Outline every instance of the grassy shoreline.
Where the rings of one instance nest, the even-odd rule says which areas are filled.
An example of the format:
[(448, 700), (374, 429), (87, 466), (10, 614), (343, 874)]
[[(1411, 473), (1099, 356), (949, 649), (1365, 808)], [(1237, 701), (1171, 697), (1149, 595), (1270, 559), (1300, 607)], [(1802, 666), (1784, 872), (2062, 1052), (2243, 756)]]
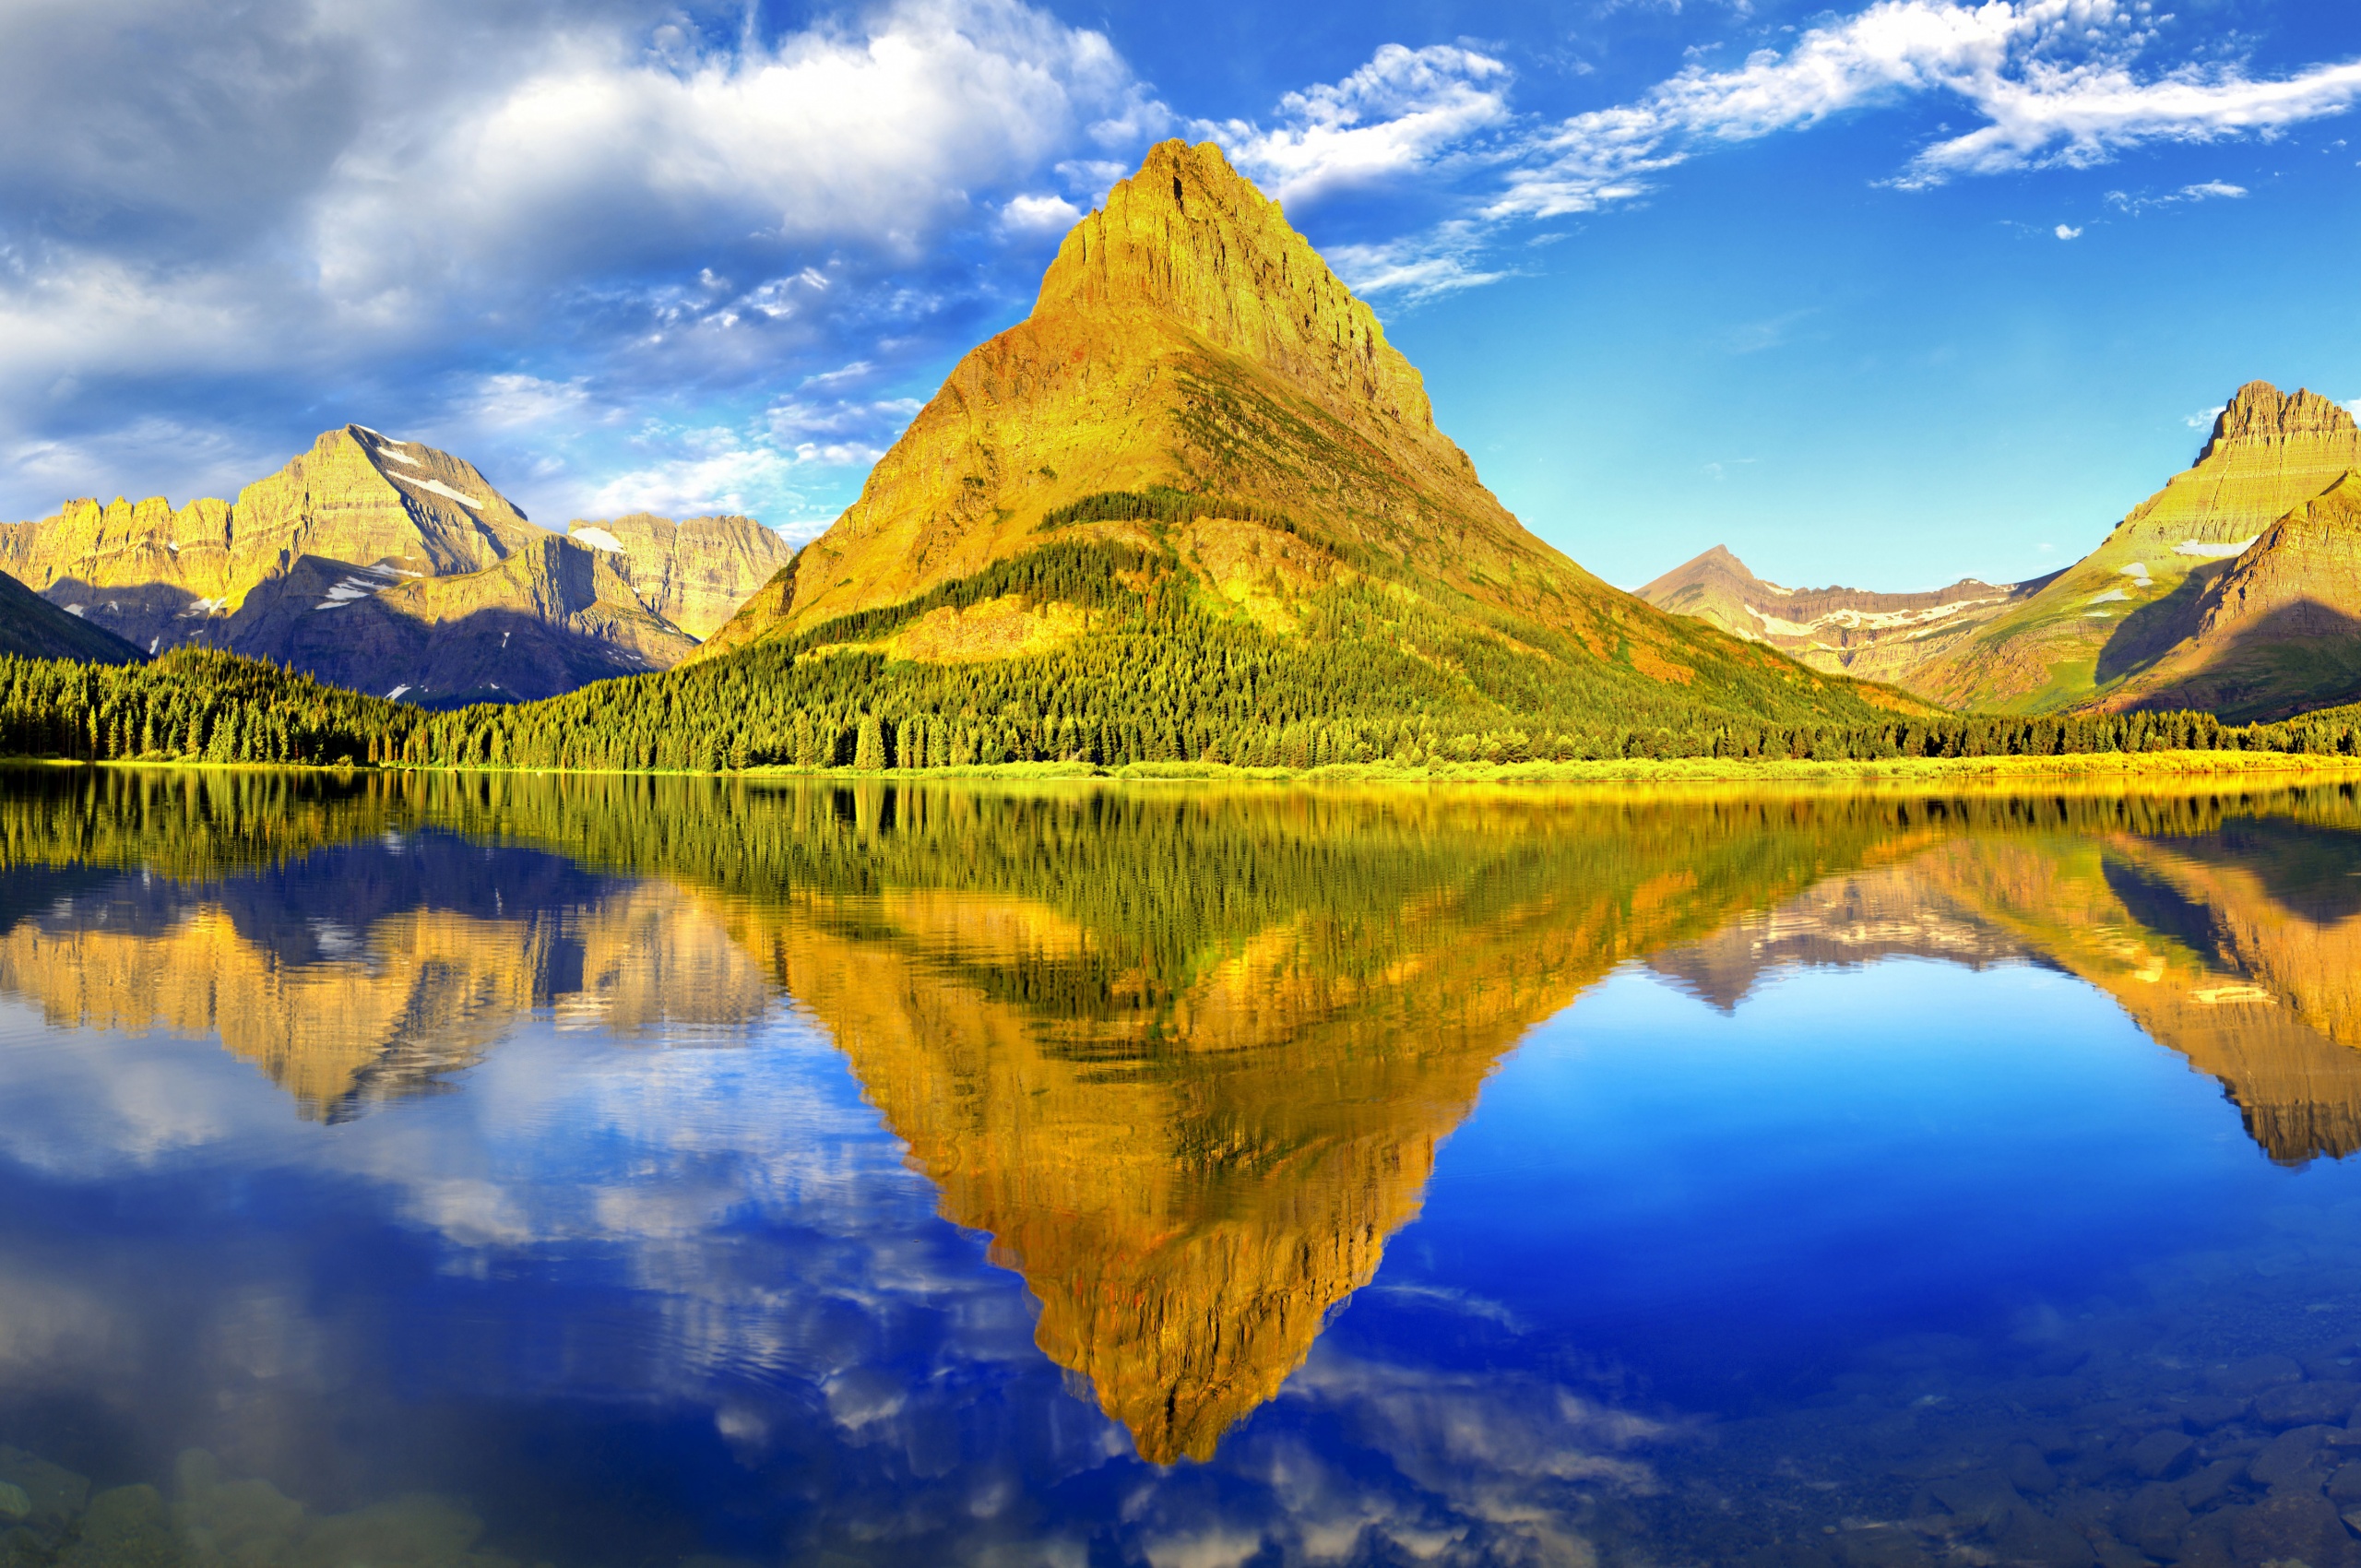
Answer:
[(710, 778), (758, 780), (802, 779), (908, 783), (964, 780), (1189, 783), (1518, 784), (1794, 784), (1885, 785), (2057, 781), (2139, 783), (2252, 778), (2361, 778), (2361, 757), (2278, 752), (2178, 751), (1851, 761), (1708, 759), (1628, 759), (1406, 766), (1386, 763), (1338, 764), (1306, 769), (1245, 767), (1202, 762), (1136, 763), (1111, 769), (1079, 762), (1014, 763), (948, 768), (865, 770), (772, 766), (715, 773), (682, 770), (523, 767), (483, 766), (249, 764), (164, 759), (87, 761), (52, 758), (0, 758), (5, 766), (277, 772)]

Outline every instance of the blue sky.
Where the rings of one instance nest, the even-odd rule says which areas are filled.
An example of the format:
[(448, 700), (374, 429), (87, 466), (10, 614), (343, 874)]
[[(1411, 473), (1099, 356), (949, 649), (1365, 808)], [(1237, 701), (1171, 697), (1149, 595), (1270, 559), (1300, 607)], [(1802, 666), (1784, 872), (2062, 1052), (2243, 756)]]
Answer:
[(43, 517), (69, 495), (227, 494), (349, 419), (469, 457), (537, 519), (742, 509), (800, 539), (822, 529), (962, 351), (1022, 316), (1062, 231), (1162, 136), (1216, 138), (1373, 303), (1430, 386), (1440, 421), (1525, 523), (1609, 580), (1631, 586), (1718, 541), (1777, 581), (1916, 588), (1970, 574), (2008, 580), (2063, 565), (2195, 454), (2213, 408), (2251, 377), (2360, 400), (2361, 8), (2341, 0), (1902, 0), (1819, 7), (1776, 0), (1172, 6), (913, 0), (871, 6), (670, 6), (648, 0), (18, 0), (0, 11), (0, 90), (16, 116), (0, 147), (0, 517)]

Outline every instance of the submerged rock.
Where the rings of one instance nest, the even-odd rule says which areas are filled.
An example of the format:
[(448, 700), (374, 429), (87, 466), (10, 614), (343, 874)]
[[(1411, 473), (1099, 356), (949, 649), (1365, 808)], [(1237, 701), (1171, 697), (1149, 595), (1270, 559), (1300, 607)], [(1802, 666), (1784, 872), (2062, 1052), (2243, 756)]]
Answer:
[(20, 1518), (37, 1526), (62, 1525), (82, 1510), (89, 1493), (88, 1479), (18, 1449), (0, 1445), (0, 1480), (24, 1492), (30, 1509)]
[(80, 1522), (77, 1539), (61, 1559), (62, 1568), (182, 1568), (184, 1558), (171, 1522), (171, 1513), (160, 1492), (152, 1486), (143, 1484), (112, 1489), (95, 1495)]

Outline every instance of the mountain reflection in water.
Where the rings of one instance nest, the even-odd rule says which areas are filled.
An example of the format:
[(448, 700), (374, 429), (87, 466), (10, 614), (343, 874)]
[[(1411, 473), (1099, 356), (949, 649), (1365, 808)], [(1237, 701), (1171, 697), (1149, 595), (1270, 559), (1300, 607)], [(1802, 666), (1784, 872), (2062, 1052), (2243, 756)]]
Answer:
[(255, 774), (11, 775), (0, 798), (0, 993), (36, 1005), (51, 1028), (209, 1039), (269, 1076), (303, 1117), (340, 1123), (406, 1098), (457, 1090), (529, 1020), (648, 1045), (730, 1048), (784, 1006), (832, 1043), (950, 1222), (979, 1232), (1040, 1304), (1033, 1340), (1155, 1463), (1213, 1458), (1227, 1431), (1275, 1396), (1419, 1209), (1443, 1145), (1518, 1041), (1619, 968), (1635, 965), (1730, 1014), (1778, 976), (1915, 957), (1971, 968), (2032, 964), (2087, 981), (2233, 1099), (2255, 1145), (2287, 1166), (2361, 1147), (2361, 814), (2348, 788), (2063, 797), (1170, 789), (756, 786), (689, 779), (394, 778), (349, 782)]

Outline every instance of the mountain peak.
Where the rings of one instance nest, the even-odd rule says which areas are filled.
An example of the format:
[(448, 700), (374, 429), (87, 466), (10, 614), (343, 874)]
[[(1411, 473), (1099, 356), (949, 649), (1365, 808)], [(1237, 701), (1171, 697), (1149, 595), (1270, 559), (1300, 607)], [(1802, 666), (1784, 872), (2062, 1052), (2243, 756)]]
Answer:
[(2234, 445), (2279, 444), (2305, 437), (2353, 435), (2356, 428), (2353, 414), (2331, 399), (2301, 388), (2291, 394), (2283, 394), (2270, 382), (2257, 380), (2240, 387), (2217, 418), (2209, 443), (2199, 459), (2201, 463), (2225, 446)]
[(1431, 435), (1434, 422), (1420, 375), (1386, 339), (1376, 316), (1287, 221), (1280, 207), (1233, 169), (1217, 145), (1172, 139), (1151, 148), (1138, 173), (1112, 187), (1103, 207), (1080, 220), (1069, 233), (1043, 279), (1033, 315), (1126, 314), (1147, 308), (1176, 321), (1208, 345), (1268, 368), (1322, 400), (1370, 407), (1414, 434)]

